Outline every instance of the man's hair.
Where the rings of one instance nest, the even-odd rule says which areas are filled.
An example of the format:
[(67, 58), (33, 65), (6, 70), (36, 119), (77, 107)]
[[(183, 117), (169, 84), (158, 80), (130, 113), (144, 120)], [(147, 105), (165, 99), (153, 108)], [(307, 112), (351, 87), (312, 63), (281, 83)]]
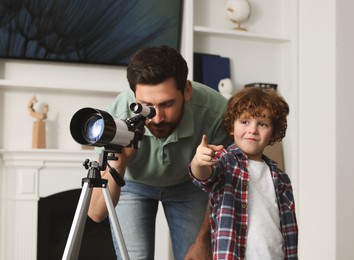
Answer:
[(186, 62), (180, 53), (176, 50), (163, 44), (162, 46), (147, 47), (140, 50), (132, 57), (127, 67), (127, 78), (131, 89), (135, 93), (137, 83), (138, 84), (156, 85), (170, 78), (174, 78), (177, 89), (183, 93), (185, 88), (188, 72), (188, 67)]
[(271, 145), (278, 141), (279, 142), (285, 137), (287, 126), (287, 116), (289, 113), (289, 107), (284, 98), (277, 94), (277, 92), (273, 90), (266, 90), (254, 87), (248, 87), (239, 91), (229, 99), (226, 112), (225, 113), (223, 119), (224, 128), (227, 134), (232, 138), (234, 122), (237, 119), (245, 112), (254, 117), (260, 117), (264, 116), (262, 113), (264, 109), (268, 109), (270, 113), (270, 117), (273, 124), (273, 132), (269, 144)]

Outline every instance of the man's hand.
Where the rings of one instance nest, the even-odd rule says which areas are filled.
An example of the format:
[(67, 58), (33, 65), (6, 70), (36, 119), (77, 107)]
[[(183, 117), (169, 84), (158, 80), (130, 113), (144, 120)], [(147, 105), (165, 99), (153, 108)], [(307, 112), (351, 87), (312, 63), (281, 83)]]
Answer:
[(189, 249), (186, 254), (184, 260), (212, 260), (211, 243), (206, 241), (202, 242), (203, 241), (196, 241)]
[(117, 157), (117, 160), (115, 160), (109, 161), (110, 166), (114, 168), (119, 172), (122, 172), (122, 175), (125, 171), (125, 169), (130, 158), (134, 153), (136, 151), (131, 147), (123, 147), (121, 152), (119, 153), (115, 153), (114, 156)]
[[(104, 220), (108, 216), (108, 212), (103, 194), (101, 188), (94, 188), (92, 194), (89, 208), (88, 215), (92, 220), (96, 222), (100, 222)], [(121, 153), (114, 153), (118, 160), (113, 160), (109, 161), (110, 166), (114, 168), (123, 179), (128, 161), (134, 152), (134, 149), (130, 147), (124, 147)], [(107, 179), (108, 181), (108, 186), (112, 200), (115, 207), (119, 200), (120, 193), (121, 187), (117, 185), (117, 184), (112, 176), (109, 172), (108, 166), (101, 174), (102, 178)]]

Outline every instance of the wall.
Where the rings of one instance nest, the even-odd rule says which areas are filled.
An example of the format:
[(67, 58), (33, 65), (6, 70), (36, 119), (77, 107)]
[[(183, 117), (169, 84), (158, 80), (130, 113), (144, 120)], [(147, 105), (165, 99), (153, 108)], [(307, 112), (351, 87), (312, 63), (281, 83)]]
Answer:
[(73, 140), (70, 134), (69, 127), (71, 118), (76, 111), (83, 107), (93, 107), (103, 109), (113, 98), (109, 95), (102, 95), (99, 97), (91, 94), (77, 93), (68, 93), (55, 91), (39, 90), (25, 90), (21, 91), (15, 90), (7, 90), (2, 93), (2, 97), (4, 101), (2, 104), (3, 120), (5, 127), (3, 128), (2, 139), (4, 149), (30, 149), (32, 146), (32, 127), (35, 119), (30, 116), (27, 109), (27, 105), (32, 95), (36, 95), (38, 102), (35, 106), (37, 111), (41, 111), (41, 106), (45, 103), (49, 103), (49, 108), (48, 117), (46, 121), (47, 148), (52, 149), (80, 149), (80, 145)]
[(335, 249), (336, 236), (335, 215), (336, 203), (335, 199), (336, 165), (336, 142), (335, 137), (336, 131), (335, 127), (336, 119), (335, 96), (336, 75), (335, 48), (335, 1), (310, 1), (300, 0), (299, 5), (299, 100), (299, 197), (298, 203), (300, 231), (299, 243), (300, 247), (300, 259), (335, 259)]
[(354, 161), (352, 157), (354, 149), (354, 125), (353, 121), (354, 115), (354, 102), (353, 104), (354, 88), (353, 84), (354, 80), (354, 34), (352, 26), (354, 23), (354, 18), (352, 14), (354, 7), (353, 1), (347, 0), (338, 0), (336, 6), (336, 37), (337, 41), (336, 50), (337, 56), (336, 63), (337, 65), (336, 92), (336, 174), (337, 178), (336, 183), (336, 224), (337, 228), (336, 233), (336, 259), (354, 259), (354, 252), (352, 239), (354, 232), (354, 227), (353, 223), (354, 217), (354, 203), (352, 202), (354, 187)]
[(354, 139), (352, 134), (354, 125), (352, 120), (354, 108), (352, 100), (353, 90), (351, 86), (353, 79), (354, 64), (353, 37), (352, 25), (354, 21), (351, 11), (354, 7), (354, 2), (343, 0), (324, 0), (313, 1), (299, 0), (299, 7), (299, 150), (299, 199), (298, 203), (300, 231), (300, 259), (336, 259), (340, 260), (354, 259), (354, 250), (352, 243), (354, 208), (352, 201), (354, 186), (353, 168), (354, 162), (352, 158)]

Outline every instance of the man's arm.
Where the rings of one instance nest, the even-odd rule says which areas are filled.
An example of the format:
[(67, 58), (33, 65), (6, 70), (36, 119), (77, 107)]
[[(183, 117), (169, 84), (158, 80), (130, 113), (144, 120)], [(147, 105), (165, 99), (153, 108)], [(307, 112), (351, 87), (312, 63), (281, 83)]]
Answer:
[(185, 256), (184, 260), (212, 260), (211, 240), (210, 227), (210, 221), (209, 206), (207, 206), (207, 208), (201, 228), (197, 236), (195, 241), (191, 246)]
[[(95, 222), (100, 222), (104, 220), (108, 216), (108, 212), (102, 190), (102, 188), (93, 188), (90, 204), (88, 212), (88, 216)], [(109, 162), (111, 167), (116, 169), (119, 174), (124, 178), (125, 171), (127, 164), (128, 159), (133, 152), (133, 148), (123, 148), (121, 153), (116, 153), (115, 155), (119, 160)], [(109, 171), (108, 166), (105, 170), (101, 172), (101, 177), (108, 180), (108, 187), (112, 200), (114, 206), (116, 206), (119, 200), (120, 193), (121, 187), (117, 185), (115, 181)]]

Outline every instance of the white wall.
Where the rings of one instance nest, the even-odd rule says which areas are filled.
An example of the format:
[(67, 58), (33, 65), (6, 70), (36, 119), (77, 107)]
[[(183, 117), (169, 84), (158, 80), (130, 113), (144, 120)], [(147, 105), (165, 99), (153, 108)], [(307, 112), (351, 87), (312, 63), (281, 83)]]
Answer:
[(37, 111), (41, 111), (41, 106), (45, 103), (49, 103), (49, 108), (48, 117), (46, 121), (46, 136), (47, 148), (52, 149), (72, 149), (76, 150), (80, 149), (80, 145), (75, 142), (71, 137), (69, 129), (70, 121), (75, 112), (81, 108), (86, 107), (92, 107), (102, 109), (113, 99), (110, 95), (102, 95), (98, 98), (94, 95), (85, 95), (82, 93), (71, 93), (57, 92), (53, 95), (52, 91), (40, 90), (28, 90), (20, 92), (16, 90), (9, 90), (2, 93), (2, 109), (4, 126), (2, 136), (2, 141), (4, 149), (30, 149), (32, 146), (32, 129), (35, 119), (28, 114), (27, 105), (32, 95), (36, 95), (38, 102), (35, 106)]
[(319, 0), (315, 1), (299, 0), (299, 123), (299, 197), (298, 206), (300, 230), (300, 259), (354, 259), (354, 252), (352, 236), (354, 229), (354, 206), (352, 202), (354, 187), (354, 178), (353, 174), (354, 160), (352, 159), (354, 140), (353, 134), (354, 130), (353, 117), (354, 108), (352, 94), (354, 93), (351, 83), (354, 79), (353, 23), (354, 19), (351, 13), (354, 7), (354, 2), (347, 0)]
[(300, 0), (299, 7), (299, 118), (299, 199), (297, 203), (299, 215), (300, 233), (299, 239), (300, 253), (300, 259), (335, 259), (336, 226), (335, 221), (336, 199), (335, 195), (336, 171), (336, 105), (335, 101), (336, 71), (335, 42), (335, 1), (329, 0), (322, 0), (314, 1)]
[(353, 158), (354, 152), (354, 139), (353, 135), (354, 131), (354, 63), (354, 33), (353, 29), (354, 19), (352, 11), (354, 10), (354, 2), (350, 0), (338, 0), (336, 7), (336, 19), (337, 23), (336, 30), (336, 36), (337, 44), (336, 48), (337, 54), (336, 64), (337, 62), (336, 95), (336, 178), (336, 223), (337, 227), (336, 234), (336, 259), (354, 259), (353, 237), (354, 231), (354, 204), (352, 201), (354, 189), (354, 162)]

